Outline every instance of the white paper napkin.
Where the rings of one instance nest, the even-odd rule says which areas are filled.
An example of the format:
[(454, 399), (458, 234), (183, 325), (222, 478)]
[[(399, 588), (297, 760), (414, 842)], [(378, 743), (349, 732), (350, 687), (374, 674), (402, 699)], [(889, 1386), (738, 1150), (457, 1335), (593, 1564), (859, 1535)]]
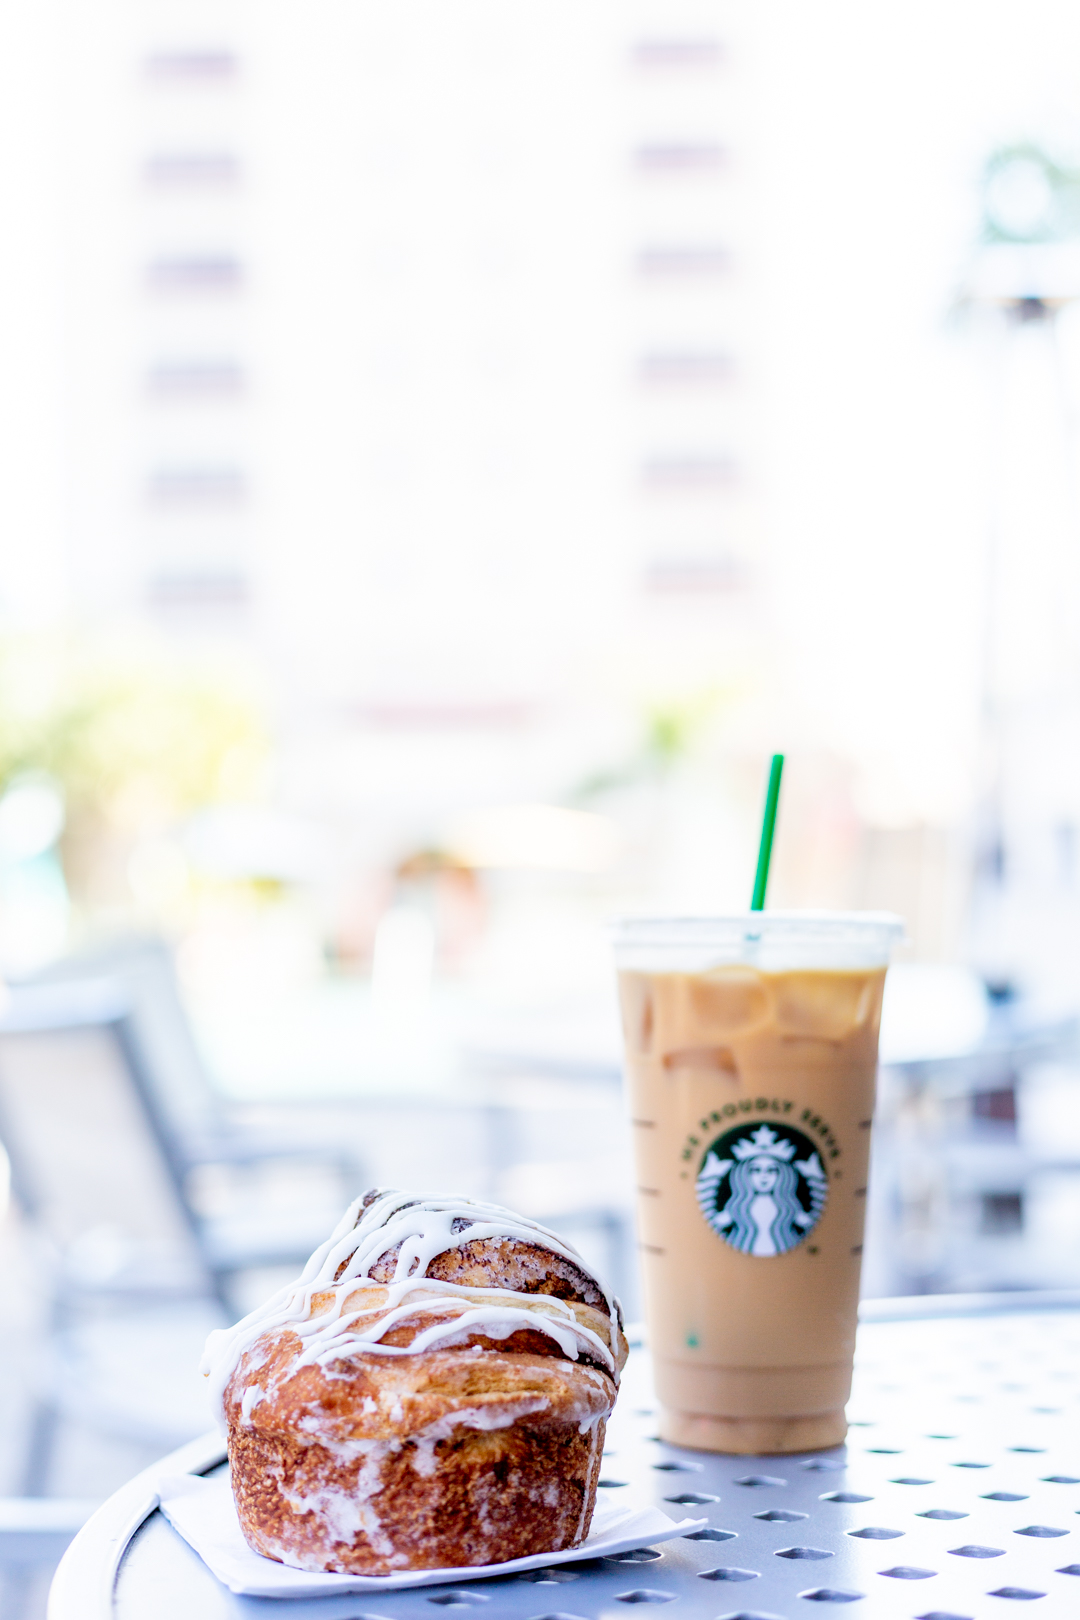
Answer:
[(456, 1583), (613, 1554), (691, 1533), (708, 1523), (704, 1518), (675, 1522), (657, 1508), (635, 1509), (598, 1500), (589, 1537), (580, 1548), (521, 1558), (494, 1565), (397, 1573), (379, 1577), (304, 1572), (262, 1557), (247, 1546), (240, 1529), (227, 1474), (208, 1479), (187, 1475), (167, 1477), (159, 1485), (159, 1506), (171, 1524), (233, 1593), (246, 1596), (288, 1599), (373, 1590), (384, 1591), (452, 1582)]

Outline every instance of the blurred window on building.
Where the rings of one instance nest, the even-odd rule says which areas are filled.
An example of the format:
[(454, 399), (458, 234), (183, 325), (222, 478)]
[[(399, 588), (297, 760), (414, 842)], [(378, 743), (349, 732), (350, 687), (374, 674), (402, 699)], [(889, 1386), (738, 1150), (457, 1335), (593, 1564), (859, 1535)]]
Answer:
[(717, 387), (729, 384), (734, 376), (734, 364), (730, 355), (720, 352), (676, 350), (647, 353), (640, 358), (638, 375), (645, 386), (676, 389)]
[(636, 67), (649, 73), (690, 72), (712, 72), (722, 65), (725, 59), (724, 43), (717, 37), (655, 37), (638, 39), (632, 47), (631, 56)]
[(151, 365), (145, 373), (145, 392), (155, 403), (199, 403), (237, 400), (247, 392), (247, 377), (244, 367), (232, 360), (195, 359), (191, 360), (162, 361)]
[(230, 87), (238, 76), (239, 64), (237, 55), (228, 49), (193, 48), (189, 49), (164, 49), (152, 51), (145, 59), (145, 77), (156, 87), (183, 88)]
[(147, 161), (143, 172), (147, 187), (168, 192), (193, 191), (235, 187), (241, 180), (240, 164), (234, 154), (217, 151), (179, 151), (153, 154)]
[(158, 508), (233, 505), (242, 502), (247, 494), (244, 476), (240, 469), (230, 466), (184, 466), (162, 468), (152, 473), (147, 488), (147, 500)]
[(181, 255), (165, 257), (153, 261), (147, 268), (147, 284), (150, 291), (157, 294), (177, 296), (196, 296), (234, 294), (242, 289), (244, 278), (243, 266), (239, 260), (229, 256), (212, 254), (208, 255)]
[(726, 275), (731, 267), (731, 254), (725, 246), (714, 243), (691, 243), (661, 244), (643, 247), (638, 254), (638, 268), (643, 277), (655, 280), (678, 278), (713, 278)]
[[(663, 599), (662, 641), (675, 606), (753, 591), (758, 540), (747, 382), (754, 374), (754, 331), (738, 268), (747, 260), (746, 121), (734, 99), (747, 76), (730, 38), (738, 16), (725, 3), (576, 7), (563, 0), (508, 9), (489, 0), (325, 5), (315, 29), (304, 5), (129, 8), (107, 0), (97, 29), (72, 19), (81, 72), (70, 80), (67, 169), (79, 197), (69, 291), (71, 592), (80, 612), (140, 618), (163, 632), (231, 637), (288, 667), (294, 714), (411, 714), (450, 707), (479, 717), (510, 706), (539, 716), (602, 622), (609, 637)], [(691, 613), (684, 630), (703, 650), (717, 645), (714, 625)], [(701, 496), (710, 514), (681, 511), (659, 494)], [(549, 619), (566, 617), (554, 659)]]
[(714, 142), (650, 142), (639, 147), (634, 156), (635, 166), (640, 173), (659, 178), (714, 178), (725, 168), (726, 154), (723, 147)]

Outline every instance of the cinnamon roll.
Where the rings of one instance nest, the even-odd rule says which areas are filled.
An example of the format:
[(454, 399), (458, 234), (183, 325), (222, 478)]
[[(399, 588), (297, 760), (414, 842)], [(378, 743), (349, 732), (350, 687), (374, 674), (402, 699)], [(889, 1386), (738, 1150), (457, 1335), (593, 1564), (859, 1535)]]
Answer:
[(570, 1244), (533, 1222), (490, 1203), (378, 1189), (358, 1198), (298, 1279), (232, 1329), (211, 1334), (202, 1369), (216, 1384), (227, 1429), (233, 1491), (243, 1535), (255, 1552), (303, 1570), (379, 1575), (404, 1570), (484, 1565), (579, 1546), (589, 1533), (605, 1429), (627, 1352), (618, 1306)]

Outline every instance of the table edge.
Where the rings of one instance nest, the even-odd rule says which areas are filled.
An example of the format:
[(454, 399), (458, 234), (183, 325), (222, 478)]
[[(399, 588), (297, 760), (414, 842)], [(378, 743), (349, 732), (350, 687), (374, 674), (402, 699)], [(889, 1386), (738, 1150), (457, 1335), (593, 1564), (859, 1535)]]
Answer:
[(859, 1306), (859, 1323), (869, 1323), (1045, 1312), (1049, 1311), (1080, 1310), (1080, 1289), (1018, 1290), (1005, 1293), (931, 1294), (862, 1299)]
[(69, 1545), (58, 1567), (49, 1592), (47, 1620), (113, 1620), (113, 1595), (120, 1564), (133, 1535), (158, 1505), (157, 1480), (176, 1473), (201, 1474), (221, 1463), (227, 1455), (224, 1437), (215, 1431), (193, 1439), (133, 1478), (98, 1508)]

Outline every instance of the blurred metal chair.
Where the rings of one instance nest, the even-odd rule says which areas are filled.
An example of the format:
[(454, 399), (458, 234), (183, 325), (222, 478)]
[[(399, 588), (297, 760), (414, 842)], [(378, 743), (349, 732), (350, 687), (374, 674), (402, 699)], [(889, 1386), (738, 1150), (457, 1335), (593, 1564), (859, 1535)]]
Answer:
[[(231, 1129), (193, 1057), (190, 1033), (178, 1017), (159, 1023), (162, 1000), (152, 1001), (121, 980), (105, 979), (17, 987), (0, 1017), (0, 1137), (11, 1159), (12, 1189), (21, 1207), (44, 1232), (54, 1230), (62, 1199), (48, 1171), (61, 1118), (81, 1119), (83, 1129), (71, 1149), (85, 1178), (89, 1143), (107, 1117), (110, 1134), (136, 1128), (140, 1140), (124, 1173), (139, 1179), (142, 1207), (152, 1209), (166, 1187), (173, 1212), (169, 1236), (184, 1232), (196, 1271), (228, 1309), (227, 1278), (244, 1268), (300, 1264), (325, 1235), (327, 1217), (353, 1195), (363, 1176), (352, 1154), (337, 1144)], [(306, 1216), (263, 1209), (231, 1217), (207, 1220), (192, 1197), (192, 1172), (206, 1165), (252, 1167), (274, 1160), (314, 1160), (326, 1170), (334, 1191)], [(116, 1185), (106, 1176), (94, 1190), (93, 1206), (108, 1211)], [(66, 1242), (86, 1232), (84, 1210)], [(132, 1286), (143, 1291), (151, 1280), (135, 1271)], [(186, 1265), (181, 1287), (188, 1292), (194, 1272)], [(34, 1071), (32, 1085), (20, 1080), (28, 1063)], [(108, 1140), (97, 1143), (102, 1160), (108, 1161)]]
[[(1041, 1063), (1076, 1060), (1079, 1026), (1075, 1018), (1047, 1018), (1019, 999), (992, 1004), (984, 1034), (966, 1050), (883, 1064), (873, 1154), (866, 1280), (875, 1293), (903, 1294), (1067, 1285), (1074, 1273), (1054, 1270), (1066, 1256), (1043, 1255), (1039, 1266), (1024, 1233), (1026, 1207), (1036, 1179), (1048, 1173), (1080, 1176), (1080, 1157), (1064, 1145), (1046, 1144), (1034, 1149), (1016, 1129), (1026, 1076)], [(1080, 1074), (1076, 1106), (1080, 1110)]]
[(465, 1054), (474, 1078), (489, 1095), (483, 1109), (488, 1137), (489, 1197), (531, 1216), (574, 1242), (619, 1296), (629, 1318), (641, 1314), (634, 1215), (634, 1178), (619, 1063), (593, 1056), (577, 1058), (567, 1052), (502, 1051), (488, 1047)]
[(0, 1611), (7, 1620), (19, 1620), (29, 1609), (34, 1587), (40, 1588), (51, 1575), (68, 1545), (99, 1504), (92, 1501), (62, 1499), (0, 1498)]
[(12, 999), (0, 1018), (0, 1029), (70, 1027), (87, 1011), (95, 1022), (95, 1009), (111, 1004), (124, 1010), (126, 1021), (120, 1034), (130, 1062), (173, 1156), (185, 1166), (207, 1163), (240, 1165), (315, 1155), (348, 1177), (356, 1174), (356, 1162), (337, 1144), (294, 1120), (288, 1133), (255, 1130), (234, 1118), (207, 1071), (179, 991), (172, 954), (164, 940), (154, 935), (123, 935), (108, 943), (62, 959), (12, 988)]
[[(10, 1162), (11, 1184), (42, 1296), (44, 1337), (22, 1487), (28, 1496), (45, 1490), (58, 1421), (63, 1417), (160, 1447), (187, 1439), (209, 1421), (194, 1368), (205, 1331), (236, 1315), (230, 1291), (241, 1273), (262, 1267), (299, 1267), (326, 1234), (361, 1180), (353, 1158), (337, 1147), (233, 1133), (201, 1099), (198, 1117), (184, 1088), (191, 1069), (181, 1043), (184, 1030), (160, 1017), (163, 1006), (118, 975), (111, 978), (61, 980), (15, 988), (0, 1018), (0, 1138)], [(269, 1159), (313, 1158), (321, 1164), (323, 1196), (309, 1209), (256, 1208), (208, 1219), (192, 1196), (193, 1173), (210, 1163), (250, 1168)]]

